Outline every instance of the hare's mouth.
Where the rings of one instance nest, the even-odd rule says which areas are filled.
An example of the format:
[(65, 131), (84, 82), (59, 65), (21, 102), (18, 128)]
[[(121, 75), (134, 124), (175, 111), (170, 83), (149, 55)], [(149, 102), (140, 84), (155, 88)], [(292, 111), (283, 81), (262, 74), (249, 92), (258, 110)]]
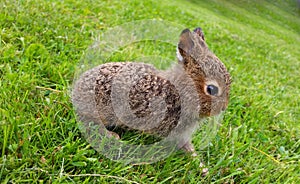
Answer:
[(207, 117), (214, 116), (218, 115), (226, 110), (227, 108), (228, 103), (227, 103), (223, 101), (216, 101), (214, 102), (206, 103), (200, 110), (200, 116), (203, 117)]

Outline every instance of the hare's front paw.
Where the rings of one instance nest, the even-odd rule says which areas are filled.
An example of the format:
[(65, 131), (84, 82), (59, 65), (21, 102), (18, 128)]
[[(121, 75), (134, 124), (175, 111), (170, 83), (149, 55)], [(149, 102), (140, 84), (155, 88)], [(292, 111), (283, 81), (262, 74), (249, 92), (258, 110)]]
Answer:
[(191, 155), (195, 157), (196, 155), (197, 157), (197, 153), (195, 151), (193, 144), (190, 142), (188, 142), (184, 144), (182, 148), (184, 151), (191, 153)]
[[(191, 156), (195, 157), (197, 156), (197, 152), (196, 154), (193, 144), (190, 142), (188, 142), (184, 144), (182, 148), (185, 151), (191, 153)], [(201, 161), (199, 166), (202, 170), (202, 176), (204, 177), (208, 175), (209, 171), (209, 170), (203, 162), (202, 163)]]
[(204, 177), (208, 175), (209, 173), (209, 169), (205, 166), (206, 165), (202, 162), (201, 161), (199, 167), (202, 168), (202, 176)]

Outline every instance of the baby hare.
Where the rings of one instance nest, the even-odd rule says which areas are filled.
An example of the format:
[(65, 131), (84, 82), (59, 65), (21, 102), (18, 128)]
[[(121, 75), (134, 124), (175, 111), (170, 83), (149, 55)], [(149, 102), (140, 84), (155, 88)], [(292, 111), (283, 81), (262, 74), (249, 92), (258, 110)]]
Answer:
[(188, 29), (183, 30), (180, 36), (177, 51), (178, 63), (165, 71), (158, 70), (153, 66), (149, 64), (129, 62), (106, 63), (93, 68), (83, 73), (75, 83), (72, 92), (72, 101), (78, 115), (80, 121), (87, 122), (102, 123), (106, 128), (119, 127), (131, 130), (135, 130), (164, 137), (171, 136), (177, 137), (178, 141), (176, 146), (190, 152), (194, 152), (194, 148), (191, 142), (191, 138), (194, 131), (201, 120), (209, 116), (213, 116), (217, 115), (226, 109), (228, 105), (230, 86), (231, 81), (230, 76), (222, 62), (209, 50), (204, 38), (201, 28), (197, 28), (192, 32)]

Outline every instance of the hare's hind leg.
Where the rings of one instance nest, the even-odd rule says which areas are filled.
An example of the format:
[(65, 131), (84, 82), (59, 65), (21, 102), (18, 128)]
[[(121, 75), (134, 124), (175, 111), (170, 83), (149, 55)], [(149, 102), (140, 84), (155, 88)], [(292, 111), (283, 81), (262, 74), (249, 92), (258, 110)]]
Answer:
[(120, 138), (119, 134), (116, 133), (112, 131), (107, 131), (107, 136), (111, 138), (111, 137), (115, 137), (118, 141)]

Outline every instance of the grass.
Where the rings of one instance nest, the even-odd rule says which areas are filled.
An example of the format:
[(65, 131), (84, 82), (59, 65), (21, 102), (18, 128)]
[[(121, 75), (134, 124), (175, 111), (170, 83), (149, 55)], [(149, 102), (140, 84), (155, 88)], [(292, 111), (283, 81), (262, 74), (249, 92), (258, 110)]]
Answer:
[[(250, 1), (242, 0), (203, 0), (177, 1), (165, 0), (161, 2), (153, 1), (76, 1), (72, 0), (62, 1), (44, 1), (40, 0), (20, 1), (3, 0), (0, 4), (0, 58), (0, 181), (4, 183), (60, 183), (64, 182), (77, 183), (234, 183), (300, 183), (300, 99), (299, 71), (300, 65), (300, 15), (294, 0), (281, 1), (277, 0)], [(111, 27), (135, 20), (160, 19), (183, 25), (189, 28), (200, 26), (204, 29), (207, 42), (210, 48), (228, 67), (233, 79), (230, 104), (218, 133), (206, 149), (200, 151), (197, 143), (202, 138), (196, 135), (193, 140), (199, 155), (196, 159), (179, 152), (175, 153), (166, 159), (150, 165), (125, 165), (109, 160), (91, 148), (78, 129), (69, 95), (69, 90), (72, 83), (76, 66), (86, 49), (99, 32), (107, 30)], [(172, 50), (162, 43), (164, 53), (150, 43), (130, 46), (112, 58), (125, 58), (121, 55), (136, 57), (131, 51), (140, 50), (149, 55), (158, 53), (167, 58), (173, 57)], [(205, 178), (201, 176), (200, 160), (206, 162), (210, 172)]]

